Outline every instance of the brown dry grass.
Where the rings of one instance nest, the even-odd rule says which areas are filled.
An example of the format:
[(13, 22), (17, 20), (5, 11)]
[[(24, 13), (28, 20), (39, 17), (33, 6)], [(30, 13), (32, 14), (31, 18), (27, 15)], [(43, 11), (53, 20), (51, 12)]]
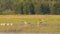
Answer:
[(0, 18), (60, 18), (60, 15), (0, 15)]
[[(4, 26), (4, 27), (0, 26), (0, 30), (2, 30), (4, 31), (8, 29), (9, 31), (12, 30), (15, 31), (14, 29), (16, 29), (16, 32), (17, 30), (20, 30), (20, 32), (60, 32), (60, 28), (59, 27), (58, 28), (55, 28), (56, 26), (55, 24), (60, 24), (60, 20), (59, 19), (60, 19), (60, 15), (0, 15), (0, 18), (37, 18), (37, 19), (40, 19), (41, 18), (41, 19), (45, 19), (46, 20), (46, 19), (49, 19), (49, 20), (47, 20), (48, 23), (46, 23), (48, 25), (49, 24), (49, 26), (43, 26), (42, 24), (41, 26), (36, 26), (36, 25), (33, 25), (33, 24), (36, 24), (36, 23), (32, 23), (26, 27), (20, 27), (21, 25), (20, 25), (18, 27), (16, 26), (9, 27), (7, 28), (7, 26)], [(54, 19), (55, 20), (55, 19), (58, 19), (58, 20), (55, 21), (50, 20), (50, 19)], [(58, 23), (55, 23), (55, 22), (58, 22)], [(53, 27), (50, 26), (53, 25)], [(17, 22), (16, 24), (18, 24)], [(32, 28), (31, 26), (33, 26)], [(21, 28), (19, 29), (19, 27)], [(59, 20), (59, 22), (58, 21)], [(50, 20), (50, 21), (49, 20)], [(51, 21), (51, 22), (50, 22)], [(20, 23), (21, 24), (21, 23)], [(31, 24), (32, 24), (32, 25)], [(5, 28), (5, 29), (4, 29)]]

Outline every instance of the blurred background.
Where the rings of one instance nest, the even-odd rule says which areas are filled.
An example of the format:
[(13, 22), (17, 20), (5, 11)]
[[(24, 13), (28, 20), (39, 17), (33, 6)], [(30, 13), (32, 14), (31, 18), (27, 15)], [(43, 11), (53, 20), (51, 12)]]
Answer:
[(36, 14), (43, 15), (47, 14), (50, 15), (48, 14), (55, 15), (60, 15), (60, 0), (0, 0), (0, 15), (15, 15), (20, 14), (25, 15)]

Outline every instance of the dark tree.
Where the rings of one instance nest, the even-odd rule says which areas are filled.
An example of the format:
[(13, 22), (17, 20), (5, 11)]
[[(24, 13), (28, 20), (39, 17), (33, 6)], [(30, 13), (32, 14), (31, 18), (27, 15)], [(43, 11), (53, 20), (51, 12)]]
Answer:
[(35, 14), (34, 7), (34, 5), (32, 3), (29, 8), (30, 8), (30, 12), (31, 14)]
[(50, 10), (49, 5), (43, 5), (42, 3), (41, 8), (42, 14), (49, 14), (50, 12)]
[(60, 12), (60, 3), (56, 3), (54, 6), (54, 14), (58, 14), (59, 16)]

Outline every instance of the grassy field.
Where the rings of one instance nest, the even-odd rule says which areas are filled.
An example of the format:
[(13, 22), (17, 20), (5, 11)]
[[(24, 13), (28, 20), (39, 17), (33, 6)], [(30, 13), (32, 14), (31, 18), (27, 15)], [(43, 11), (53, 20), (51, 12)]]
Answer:
[[(60, 16), (58, 15), (0, 15), (0, 23), (13, 23), (13, 25), (11, 26), (5, 26), (7, 25), (3, 26), (0, 26), (0, 31), (5, 32), (60, 32)], [(28, 24), (23, 23), (26, 22)], [(38, 25), (38, 23), (39, 23), (39, 24)]]

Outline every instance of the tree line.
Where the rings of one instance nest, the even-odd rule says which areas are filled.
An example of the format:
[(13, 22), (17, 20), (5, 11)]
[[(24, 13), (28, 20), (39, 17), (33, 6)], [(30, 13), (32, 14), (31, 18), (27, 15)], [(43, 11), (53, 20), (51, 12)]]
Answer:
[(0, 0), (0, 15), (4, 15), (13, 14), (11, 15), (16, 14), (23, 14), (24, 16), (24, 14), (28, 15), (33, 14), (43, 14), (41, 15), (46, 14), (52, 14), (59, 15), (60, 13), (60, 4), (59, 0)]

